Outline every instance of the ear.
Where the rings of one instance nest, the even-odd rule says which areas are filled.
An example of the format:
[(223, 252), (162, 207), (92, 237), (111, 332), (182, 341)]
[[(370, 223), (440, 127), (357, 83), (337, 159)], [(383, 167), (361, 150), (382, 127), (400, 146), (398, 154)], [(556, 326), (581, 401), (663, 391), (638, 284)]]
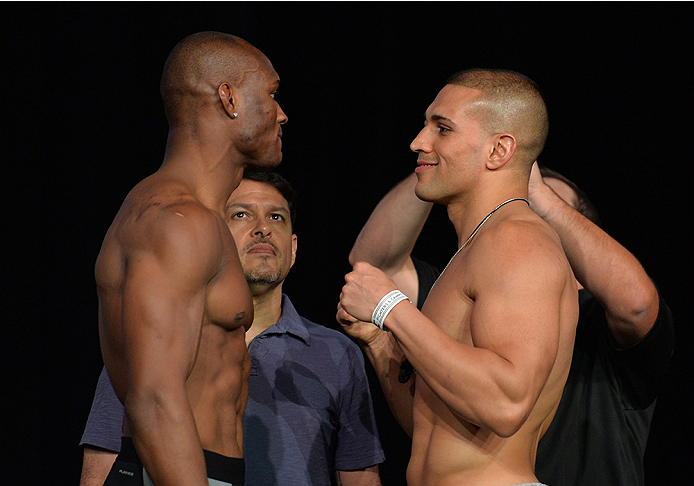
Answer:
[(238, 116), (237, 109), (235, 106), (234, 99), (236, 94), (234, 89), (227, 83), (222, 83), (217, 90), (218, 97), (226, 114), (232, 119), (236, 118)]
[(487, 168), (490, 170), (495, 170), (504, 166), (513, 156), (517, 148), (517, 141), (513, 135), (506, 133), (493, 135), (492, 144), (487, 162)]
[(290, 269), (294, 264), (296, 259), (297, 247), (297, 236), (294, 234), (292, 234), (292, 254), (291, 258)]

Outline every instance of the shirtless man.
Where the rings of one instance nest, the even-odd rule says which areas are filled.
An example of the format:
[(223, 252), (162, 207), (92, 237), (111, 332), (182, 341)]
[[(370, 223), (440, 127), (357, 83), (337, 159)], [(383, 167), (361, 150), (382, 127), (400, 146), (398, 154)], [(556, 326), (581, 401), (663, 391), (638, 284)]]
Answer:
[[(422, 200), (444, 204), (458, 236), (459, 249), (432, 289), (421, 312), (398, 293), (395, 282), (380, 270), (364, 262), (355, 262), (342, 291), (337, 317), (350, 335), (359, 338), (377, 373), (396, 418), (412, 437), (412, 452), (407, 474), (409, 486), (498, 486), (537, 482), (534, 466), (537, 443), (555, 413), (570, 366), (578, 309), (576, 283), (556, 232), (527, 206), (528, 183), (531, 167), (545, 144), (548, 126), (545, 103), (534, 84), (523, 76), (509, 71), (473, 70), (455, 74), (426, 111), (425, 126), (410, 146), (418, 155), (416, 194)], [(397, 382), (399, 366), (406, 356), (417, 371), (413, 389)], [(369, 320), (389, 331), (384, 333)]]
[(253, 304), (234, 242), (225, 223), (225, 204), (238, 184), (246, 167), (269, 170), (281, 163), (281, 127), (288, 119), (274, 98), (280, 81), (268, 58), (246, 41), (227, 34), (204, 32), (187, 37), (173, 49), (164, 67), (161, 92), (170, 127), (163, 164), (157, 172), (140, 182), (128, 195), (106, 235), (95, 267), (99, 304), (99, 325), (102, 356), (118, 398), (125, 404), (124, 437), (121, 452), (105, 484), (121, 484), (125, 478), (136, 484), (179, 485), (208, 485), (208, 476), (219, 484), (243, 484), (242, 433), (241, 420), (246, 405), (250, 364), (244, 336), (253, 319)]

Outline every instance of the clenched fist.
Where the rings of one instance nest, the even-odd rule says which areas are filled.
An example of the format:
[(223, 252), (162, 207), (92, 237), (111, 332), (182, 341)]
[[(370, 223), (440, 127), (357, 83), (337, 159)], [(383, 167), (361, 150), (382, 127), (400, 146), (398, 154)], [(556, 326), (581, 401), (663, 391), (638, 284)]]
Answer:
[(357, 262), (350, 273), (345, 276), (345, 284), (340, 295), (340, 300), (336, 317), (338, 321), (349, 335), (368, 343), (374, 340), (382, 331), (371, 323), (372, 314), (382, 297), (391, 291), (397, 288), (392, 279), (379, 269), (365, 262)]

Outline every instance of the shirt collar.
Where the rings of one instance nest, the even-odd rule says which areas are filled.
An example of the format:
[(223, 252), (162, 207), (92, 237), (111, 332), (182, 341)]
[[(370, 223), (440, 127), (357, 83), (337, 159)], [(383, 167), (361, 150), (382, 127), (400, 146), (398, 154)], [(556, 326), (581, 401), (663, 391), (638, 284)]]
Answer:
[(278, 334), (290, 334), (302, 340), (307, 344), (310, 344), (310, 336), (305, 324), (286, 294), (282, 294), (282, 312), (279, 321), (264, 331), (261, 335)]

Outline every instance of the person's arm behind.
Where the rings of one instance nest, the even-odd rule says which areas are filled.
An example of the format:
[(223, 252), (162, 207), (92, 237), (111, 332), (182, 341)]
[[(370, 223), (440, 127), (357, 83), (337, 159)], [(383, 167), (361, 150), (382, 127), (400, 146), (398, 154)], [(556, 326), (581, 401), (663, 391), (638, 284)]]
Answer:
[(605, 310), (608, 324), (611, 333), (620, 347), (627, 347), (643, 339), (656, 321), (659, 308), (659, 297), (655, 286), (637, 259), (624, 247), (557, 195), (543, 180), (536, 162), (532, 170), (529, 186), (529, 197), (531, 208), (553, 227), (559, 236), (568, 259), (577, 279), (601, 304)]
[(88, 445), (85, 445), (83, 449), (83, 461), (80, 481), (79, 486), (103, 486), (104, 483), (117, 456), (117, 453), (108, 450), (102, 449)]
[[(398, 288), (415, 303), (419, 298), (419, 280), (415, 266), (410, 255), (434, 204), (422, 201), (415, 195), (414, 188), (417, 182), (416, 174), (412, 173), (389, 191), (376, 206), (357, 238), (348, 258), (352, 265), (360, 261), (364, 261), (380, 269), (392, 278)], [(399, 381), (401, 367), (405, 358), (396, 341), (390, 336), (377, 329), (370, 323), (355, 322), (350, 315), (338, 312), (338, 320), (349, 335), (360, 340), (364, 350), (375, 370), (387, 401), (392, 412), (398, 422), (408, 435), (412, 435), (412, 398), (414, 381), (408, 375), (404, 384)]]
[(393, 187), (381, 200), (373, 211), (359, 234), (349, 255), (349, 259), (351, 266), (360, 261), (364, 261), (380, 269), (392, 278), (400, 290), (414, 302), (418, 299), (418, 284), (417, 273), (410, 257), (412, 251), (432, 208), (433, 204), (421, 200), (415, 195), (414, 190), (417, 180), (416, 174), (412, 174)]
[(83, 448), (83, 461), (80, 486), (102, 486), (118, 454), (122, 433), (124, 410), (114, 391), (104, 367), (99, 376), (92, 405), (80, 444)]
[(381, 486), (378, 464), (373, 466), (357, 470), (345, 471), (336, 471), (337, 486)]

